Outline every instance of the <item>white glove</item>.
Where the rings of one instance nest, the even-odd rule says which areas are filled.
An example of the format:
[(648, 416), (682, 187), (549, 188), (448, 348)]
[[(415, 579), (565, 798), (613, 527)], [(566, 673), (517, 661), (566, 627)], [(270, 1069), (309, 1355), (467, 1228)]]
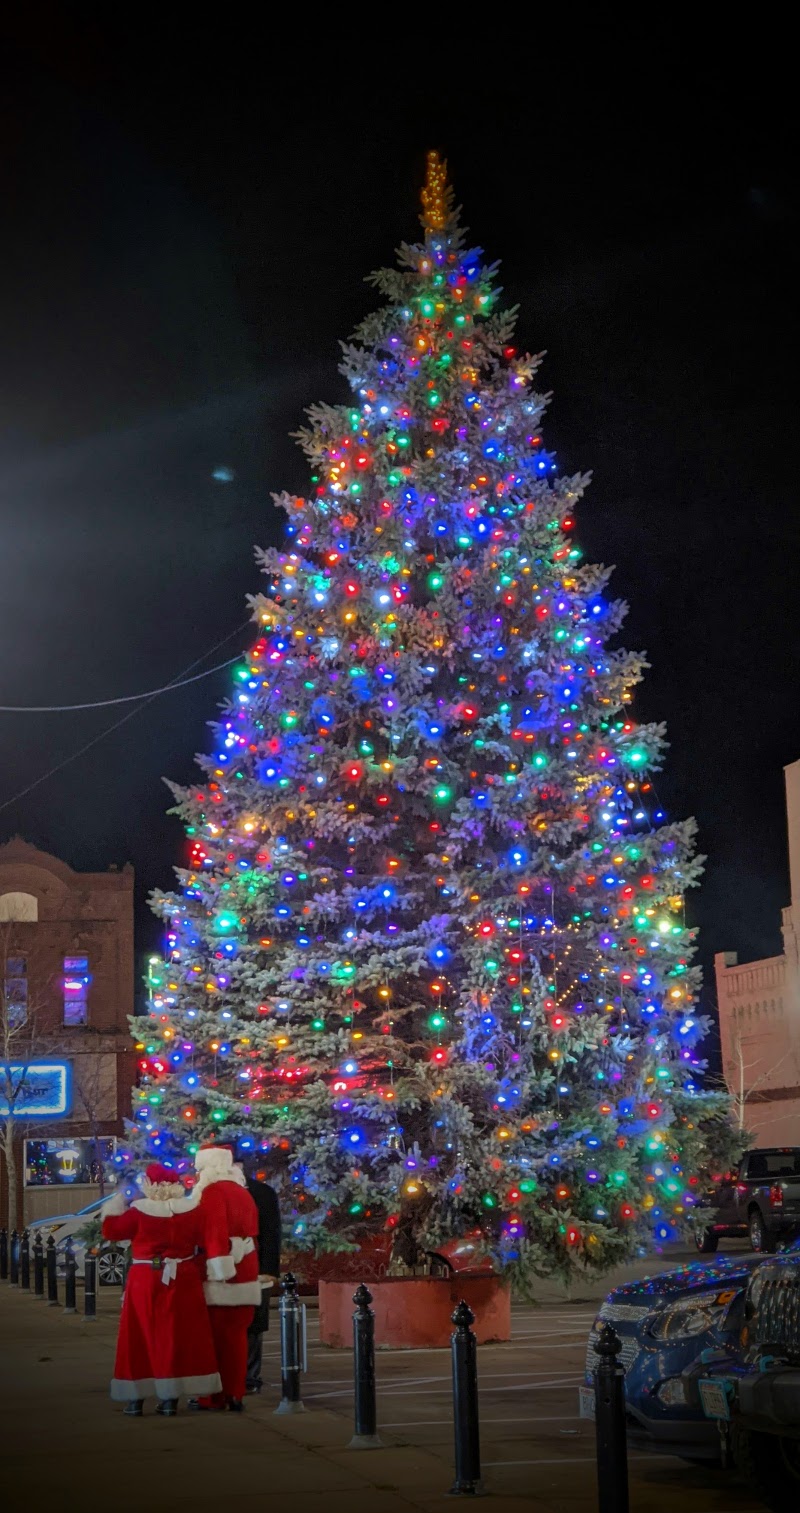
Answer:
[(119, 1216), (126, 1212), (128, 1205), (124, 1193), (120, 1190), (116, 1190), (103, 1204), (100, 1210), (100, 1216), (101, 1220), (107, 1217)]

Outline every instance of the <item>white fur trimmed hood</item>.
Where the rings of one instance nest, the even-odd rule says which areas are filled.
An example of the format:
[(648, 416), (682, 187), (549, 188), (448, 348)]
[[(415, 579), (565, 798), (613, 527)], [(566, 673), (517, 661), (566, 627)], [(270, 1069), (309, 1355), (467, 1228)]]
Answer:
[(126, 1212), (129, 1206), (150, 1217), (167, 1218), (177, 1214), (186, 1212), (197, 1206), (199, 1195), (194, 1193), (172, 1198), (153, 1198), (145, 1196), (133, 1200), (129, 1205), (122, 1192), (118, 1191), (109, 1198), (100, 1211), (100, 1218), (120, 1216)]

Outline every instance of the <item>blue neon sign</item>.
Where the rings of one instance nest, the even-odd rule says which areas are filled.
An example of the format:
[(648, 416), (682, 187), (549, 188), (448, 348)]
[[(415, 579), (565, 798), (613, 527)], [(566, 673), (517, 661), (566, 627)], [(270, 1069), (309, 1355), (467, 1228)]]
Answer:
[(27, 1063), (0, 1063), (0, 1118), (36, 1119), (62, 1117), (71, 1111), (72, 1096), (70, 1063), (61, 1061), (43, 1061)]

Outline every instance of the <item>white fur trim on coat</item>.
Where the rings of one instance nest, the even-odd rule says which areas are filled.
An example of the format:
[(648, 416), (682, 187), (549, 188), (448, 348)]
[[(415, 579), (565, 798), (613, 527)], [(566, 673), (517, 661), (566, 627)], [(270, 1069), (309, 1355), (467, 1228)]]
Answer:
[(207, 1259), (206, 1265), (207, 1279), (213, 1283), (225, 1283), (235, 1276), (236, 1268), (234, 1258), (230, 1254), (226, 1256), (212, 1257)]
[(207, 1396), (221, 1391), (221, 1380), (218, 1372), (209, 1374), (174, 1378), (155, 1378), (132, 1380), (113, 1378), (111, 1384), (111, 1398), (115, 1401), (133, 1401), (143, 1399), (154, 1395), (161, 1399), (174, 1399), (183, 1395), (194, 1396)]
[(147, 1216), (168, 1218), (176, 1214), (188, 1211), (197, 1205), (197, 1200), (184, 1197), (180, 1198), (154, 1199), (145, 1197), (134, 1201), (131, 1207)]
[(261, 1284), (257, 1281), (247, 1282), (231, 1282), (205, 1281), (204, 1286), (205, 1301), (209, 1307), (224, 1306), (259, 1306), (262, 1300)]

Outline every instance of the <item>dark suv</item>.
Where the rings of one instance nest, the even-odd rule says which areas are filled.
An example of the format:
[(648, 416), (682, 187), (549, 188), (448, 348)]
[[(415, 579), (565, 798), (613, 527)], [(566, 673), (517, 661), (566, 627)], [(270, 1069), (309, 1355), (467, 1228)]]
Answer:
[(791, 1238), (800, 1234), (800, 1147), (754, 1149), (743, 1155), (739, 1167), (725, 1177), (703, 1206), (698, 1205), (696, 1240), (697, 1248), (703, 1253), (716, 1252), (720, 1238), (749, 1235), (752, 1250), (766, 1252), (775, 1251), (779, 1240)]

